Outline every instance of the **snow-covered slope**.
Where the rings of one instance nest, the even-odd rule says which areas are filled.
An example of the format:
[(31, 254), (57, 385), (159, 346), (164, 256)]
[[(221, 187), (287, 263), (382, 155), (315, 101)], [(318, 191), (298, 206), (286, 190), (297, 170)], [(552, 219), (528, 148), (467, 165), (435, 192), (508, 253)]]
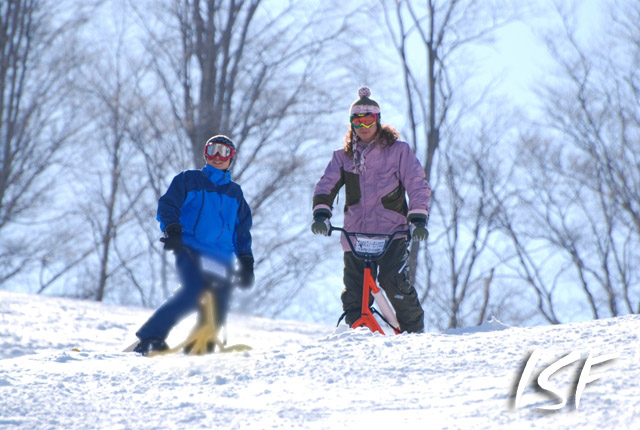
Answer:
[[(149, 358), (119, 352), (135, 339), (134, 332), (150, 313), (149, 309), (117, 307), (92, 302), (0, 292), (0, 429), (337, 429), (341, 428), (378, 429), (640, 429), (640, 315), (560, 326), (510, 328), (494, 320), (484, 326), (451, 332), (390, 336), (375, 335), (363, 329), (355, 330), (303, 323), (260, 319), (231, 315), (229, 323), (229, 342), (252, 344), (253, 351), (196, 357), (172, 356)], [(583, 383), (599, 375), (601, 379), (585, 384), (577, 409), (574, 395), (589, 353), (592, 361), (617, 355), (617, 359), (598, 364), (583, 374)], [(173, 332), (169, 343), (179, 342), (194, 322), (188, 319)], [(541, 382), (549, 372), (549, 390), (559, 393), (536, 392), (536, 378), (549, 365), (540, 378)], [(552, 364), (572, 353), (565, 361), (572, 363), (555, 372)], [(541, 409), (559, 404), (564, 396), (568, 404), (554, 412)], [(525, 372), (525, 365), (532, 352), (536, 351)], [(519, 384), (523, 372), (532, 375)], [(524, 389), (520, 396), (515, 396), (519, 385)]]

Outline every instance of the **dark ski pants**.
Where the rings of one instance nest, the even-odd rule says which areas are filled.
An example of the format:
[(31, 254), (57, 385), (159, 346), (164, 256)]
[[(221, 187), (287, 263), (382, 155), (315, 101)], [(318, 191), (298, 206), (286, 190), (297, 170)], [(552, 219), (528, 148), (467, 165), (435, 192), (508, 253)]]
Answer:
[(176, 268), (181, 281), (181, 285), (170, 298), (155, 311), (149, 319), (138, 331), (135, 335), (140, 339), (148, 339), (152, 338), (165, 340), (173, 327), (185, 317), (198, 309), (200, 297), (206, 288), (212, 288), (212, 282), (218, 283), (213, 290), (216, 306), (217, 325), (224, 324), (228, 311), (231, 288), (229, 281), (215, 281), (201, 270), (199, 258), (193, 251), (185, 249), (176, 255)]
[[(404, 239), (394, 240), (383, 257), (375, 261), (372, 270), (373, 278), (378, 280), (378, 285), (384, 290), (395, 311), (398, 322), (402, 331), (411, 332), (422, 332), (424, 328), (424, 312), (419, 302), (415, 288), (410, 283), (408, 260), (408, 242)], [(343, 279), (345, 287), (341, 295), (346, 322), (350, 327), (361, 315), (364, 273), (364, 261), (356, 258), (352, 252), (344, 252), (344, 268)], [(373, 295), (369, 296), (369, 305), (373, 305)]]

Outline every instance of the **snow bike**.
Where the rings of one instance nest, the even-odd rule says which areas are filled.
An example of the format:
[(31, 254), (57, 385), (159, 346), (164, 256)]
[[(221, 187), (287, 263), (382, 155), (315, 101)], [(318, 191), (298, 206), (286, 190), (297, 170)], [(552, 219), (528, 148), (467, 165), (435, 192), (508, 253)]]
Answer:
[[(197, 323), (192, 330), (186, 340), (171, 348), (160, 351), (151, 351), (146, 355), (149, 357), (171, 354), (181, 351), (189, 355), (201, 355), (213, 352), (216, 347), (219, 352), (245, 351), (253, 349), (250, 346), (241, 344), (226, 346), (226, 335), (224, 340), (220, 340), (219, 335), (220, 328), (217, 323), (215, 295), (213, 291), (219, 283), (217, 281), (223, 279), (228, 276), (226, 269), (220, 263), (202, 256), (200, 262), (203, 271), (210, 275), (208, 285), (200, 298)], [(136, 341), (122, 352), (132, 352), (140, 341)], [(191, 258), (200, 258), (193, 254), (191, 254)]]
[(214, 294), (210, 289), (204, 292), (200, 301), (200, 308), (198, 312), (198, 321), (186, 340), (172, 348), (162, 351), (152, 351), (147, 355), (150, 357), (175, 353), (182, 351), (186, 354), (191, 355), (201, 355), (213, 352), (216, 347), (219, 352), (245, 351), (253, 349), (250, 346), (242, 344), (227, 346), (225, 340), (219, 340), (219, 328), (216, 322), (216, 315), (215, 311), (216, 307)]
[[(343, 233), (352, 252), (355, 257), (364, 261), (364, 273), (361, 315), (351, 326), (351, 328), (366, 327), (373, 332), (385, 333), (375, 317), (374, 313), (378, 314), (393, 330), (396, 335), (401, 332), (394, 310), (376, 283), (372, 273), (375, 260), (380, 258), (385, 254), (395, 236), (405, 234), (409, 238), (409, 230), (397, 231), (391, 234), (370, 234), (349, 232), (341, 227), (330, 226), (329, 237), (333, 231), (339, 231)], [(374, 300), (380, 311), (369, 305), (369, 294), (373, 295)]]

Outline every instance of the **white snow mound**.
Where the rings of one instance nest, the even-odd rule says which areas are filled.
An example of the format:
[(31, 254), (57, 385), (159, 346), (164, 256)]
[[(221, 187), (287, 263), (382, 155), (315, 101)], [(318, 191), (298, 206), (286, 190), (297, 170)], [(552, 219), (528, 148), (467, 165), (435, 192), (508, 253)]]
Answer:
[[(153, 310), (0, 291), (0, 429), (328, 429), (339, 428), (396, 429), (640, 429), (640, 315), (573, 324), (524, 328), (510, 327), (494, 319), (478, 327), (445, 332), (385, 336), (365, 330), (230, 315), (229, 344), (244, 343), (253, 346), (253, 351), (195, 357), (179, 355), (150, 358), (120, 352), (135, 339), (135, 332)], [(173, 345), (187, 335), (193, 321), (187, 320), (173, 331), (168, 342)], [(536, 380), (546, 384), (547, 391), (538, 389)]]

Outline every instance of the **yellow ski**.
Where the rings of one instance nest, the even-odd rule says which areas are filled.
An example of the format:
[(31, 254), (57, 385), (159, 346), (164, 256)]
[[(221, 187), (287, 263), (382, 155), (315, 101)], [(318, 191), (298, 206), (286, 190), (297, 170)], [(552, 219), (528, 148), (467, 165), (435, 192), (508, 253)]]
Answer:
[[(187, 338), (187, 339), (174, 347), (163, 351), (150, 351), (147, 356), (152, 357), (176, 353), (184, 350), (188, 347), (186, 353), (189, 355), (203, 355), (209, 353), (210, 346), (214, 345), (219, 352), (232, 352), (247, 351), (252, 349), (250, 346), (243, 344), (228, 346), (218, 338), (218, 327), (216, 323), (215, 312), (215, 300), (211, 291), (206, 291), (203, 295), (200, 303), (201, 309), (201, 314), (204, 318), (200, 319)], [(135, 342), (123, 352), (131, 352), (139, 342)]]

